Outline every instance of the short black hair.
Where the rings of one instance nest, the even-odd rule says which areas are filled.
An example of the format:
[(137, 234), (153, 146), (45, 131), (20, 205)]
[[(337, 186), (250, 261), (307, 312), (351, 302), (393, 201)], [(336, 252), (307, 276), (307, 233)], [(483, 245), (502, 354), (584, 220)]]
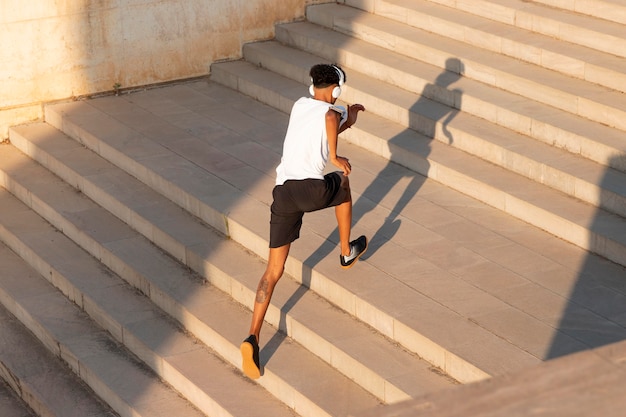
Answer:
[(334, 84), (339, 84), (340, 78), (337, 69), (341, 72), (343, 76), (343, 82), (346, 82), (346, 75), (344, 71), (339, 66), (335, 64), (331, 65), (327, 64), (318, 64), (311, 67), (309, 74), (313, 85), (318, 88), (324, 88)]

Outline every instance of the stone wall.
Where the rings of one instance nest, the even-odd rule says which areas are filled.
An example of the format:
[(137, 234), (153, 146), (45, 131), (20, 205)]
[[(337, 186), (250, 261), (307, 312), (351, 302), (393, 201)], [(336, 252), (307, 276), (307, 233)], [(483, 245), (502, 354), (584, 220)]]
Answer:
[(207, 75), (212, 61), (240, 58), (242, 43), (274, 37), (274, 23), (303, 19), (306, 4), (319, 3), (318, 0), (53, 0), (0, 0), (0, 142), (7, 138), (8, 126), (42, 118), (42, 103), (66, 99), (114, 90)]

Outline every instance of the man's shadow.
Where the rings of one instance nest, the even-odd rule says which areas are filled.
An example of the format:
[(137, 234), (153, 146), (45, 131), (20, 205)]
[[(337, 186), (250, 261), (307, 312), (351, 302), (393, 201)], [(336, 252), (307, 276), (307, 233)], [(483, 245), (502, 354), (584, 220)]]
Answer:
[[(448, 88), (455, 82), (459, 80), (463, 71), (463, 65), (461, 61), (455, 58), (451, 58), (446, 61), (446, 70), (439, 74), (434, 83), (426, 85), (422, 92), (418, 101), (410, 108), (409, 129), (389, 140), (389, 145), (391, 156), (389, 162), (366, 189), (354, 207), (353, 224), (357, 224), (359, 220), (376, 206), (381, 203), (390, 191), (404, 178), (409, 177), (409, 182), (382, 225), (371, 238), (368, 250), (363, 259), (370, 257), (386, 242), (393, 238), (400, 228), (401, 221), (398, 217), (420, 189), (426, 179), (430, 165), (427, 159), (431, 152), (431, 140), (447, 141), (451, 145), (454, 141), (453, 136), (449, 130), (448, 125), (460, 111), (462, 99), (462, 90)], [(412, 140), (420, 141), (414, 148), (421, 155), (417, 163), (420, 172), (410, 169), (403, 169), (399, 170), (397, 161), (405, 158), (393, 157), (398, 153), (406, 152), (402, 148), (402, 143), (407, 140), (407, 136)], [(443, 100), (447, 104), (442, 104), (439, 100)], [(338, 236), (336, 229), (333, 236)], [(414, 131), (420, 133), (419, 138)], [(399, 175), (401, 171), (404, 175)]]
[[(464, 71), (463, 62), (456, 58), (449, 58), (446, 62), (445, 70), (439, 74), (433, 82), (425, 86), (418, 100), (409, 108), (409, 128), (388, 140), (391, 157), (387, 164), (377, 175), (354, 204), (352, 226), (356, 225), (365, 215), (372, 211), (403, 178), (409, 176), (409, 182), (382, 225), (369, 240), (367, 253), (361, 258), (364, 260), (370, 257), (397, 233), (401, 225), (401, 221), (398, 217), (423, 185), (429, 168), (428, 157), (431, 151), (431, 140), (440, 140), (452, 144), (454, 139), (447, 126), (460, 111), (462, 100), (462, 90), (449, 88), (452, 84), (460, 79)], [(312, 271), (319, 261), (337, 250), (339, 239), (338, 229), (335, 228), (321, 246), (304, 261), (302, 268), (302, 284), (281, 308), (279, 330), (262, 349), (262, 356), (267, 362), (287, 335), (287, 314), (311, 287)], [(420, 142), (411, 147), (419, 152), (419, 173), (410, 169), (398, 169), (398, 163), (393, 161), (407, 159), (396, 157), (397, 153), (404, 152), (402, 144), (408, 139)], [(409, 175), (398, 175), (399, 171)]]

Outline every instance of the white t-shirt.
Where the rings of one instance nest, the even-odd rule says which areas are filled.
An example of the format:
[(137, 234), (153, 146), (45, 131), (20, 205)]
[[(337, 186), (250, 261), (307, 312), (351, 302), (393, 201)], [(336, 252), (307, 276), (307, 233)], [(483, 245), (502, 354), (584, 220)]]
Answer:
[[(281, 161), (276, 170), (277, 174), (276, 185), (282, 185), (286, 180), (323, 179), (323, 174), (329, 155), (329, 149), (326, 128), (325, 115), (332, 104), (309, 97), (302, 97), (295, 102), (292, 109), (283, 147), (283, 153)], [(342, 123), (347, 115), (344, 109), (344, 115)]]

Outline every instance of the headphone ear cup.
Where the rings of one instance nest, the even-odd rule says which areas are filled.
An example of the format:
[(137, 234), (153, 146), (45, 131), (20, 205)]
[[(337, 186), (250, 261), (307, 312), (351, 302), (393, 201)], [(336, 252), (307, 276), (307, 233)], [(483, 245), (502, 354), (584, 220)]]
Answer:
[(341, 87), (335, 87), (332, 92), (332, 96), (333, 98), (337, 98), (341, 95), (341, 91), (342, 93)]
[(314, 96), (315, 94), (314, 87), (312, 83), (309, 88), (309, 92), (311, 96)]

